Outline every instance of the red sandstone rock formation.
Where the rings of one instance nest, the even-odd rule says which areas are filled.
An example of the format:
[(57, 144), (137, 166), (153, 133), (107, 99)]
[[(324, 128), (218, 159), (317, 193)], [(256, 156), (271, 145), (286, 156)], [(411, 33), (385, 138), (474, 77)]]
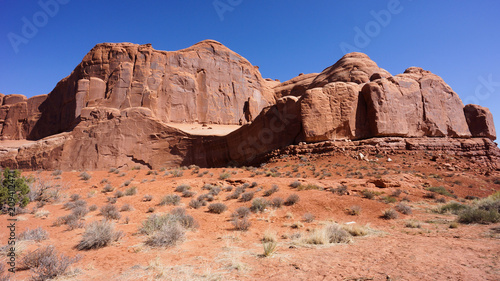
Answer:
[(252, 65), (245, 59), (216, 41), (205, 40), (187, 49), (169, 52), (154, 50), (150, 44), (144, 45), (125, 43), (114, 44), (108, 43), (99, 44), (92, 49), (70, 75), (59, 82), (40, 107), (41, 116), (34, 128), (22, 134), (30, 139), (38, 139), (70, 129), (80, 122), (80, 114), (85, 107), (107, 107), (121, 110), (126, 108), (141, 107), (150, 108), (153, 117), (163, 122), (191, 122), (229, 124), (244, 124), (252, 121), (263, 108), (275, 103), (274, 94), (260, 74), (257, 67)]
[[(155, 51), (150, 45), (120, 44), (100, 44), (93, 48), (69, 76), (60, 81), (50, 94), (27, 99), (19, 95), (0, 96), (0, 128), (2, 140), (32, 139), (19, 145), (0, 143), (0, 165), (26, 169), (105, 169), (111, 166), (117, 167), (142, 165), (154, 169), (166, 166), (195, 164), (206, 167), (214, 166), (254, 164), (266, 158), (271, 151), (302, 142), (322, 142), (319, 147), (329, 147), (329, 141), (340, 139), (369, 139), (356, 143), (361, 146), (372, 143), (372, 137), (388, 137), (389, 149), (426, 149), (448, 151), (456, 154), (467, 153), (492, 162), (491, 167), (498, 167), (499, 151), (492, 141), (496, 138), (492, 115), (487, 109), (472, 105), (464, 107), (458, 96), (440, 77), (422, 69), (413, 67), (395, 76), (380, 68), (368, 56), (358, 53), (347, 54), (336, 63), (319, 74), (301, 75), (283, 83), (262, 78), (257, 68), (242, 57), (215, 41), (207, 40), (186, 49), (173, 52)], [(165, 122), (190, 122), (232, 124), (247, 124), (226, 136), (194, 136), (169, 126)], [(398, 139), (397, 144), (391, 141), (391, 137), (417, 138), (413, 139)], [(437, 141), (426, 137), (441, 137)], [(481, 137), (469, 141), (469, 137)]]
[(493, 122), (493, 117), (491, 113), (488, 108), (483, 107), (476, 105), (468, 104), (470, 105), (465, 106), (464, 111), (467, 122), (470, 130), (473, 137), (486, 137), (495, 140), (496, 138), (496, 133), (495, 128)]

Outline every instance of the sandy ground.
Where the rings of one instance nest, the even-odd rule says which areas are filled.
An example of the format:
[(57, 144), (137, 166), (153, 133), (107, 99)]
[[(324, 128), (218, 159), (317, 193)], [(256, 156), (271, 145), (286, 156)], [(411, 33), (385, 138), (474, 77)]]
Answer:
[(223, 136), (228, 134), (236, 130), (242, 126), (236, 125), (228, 125), (208, 124), (204, 125), (196, 123), (191, 124), (181, 123), (166, 123), (167, 125), (181, 130), (187, 133), (194, 135), (219, 136)]
[[(287, 158), (258, 168), (194, 169), (168, 169), (159, 171), (137, 170), (121, 170), (116, 173), (107, 171), (87, 171), (92, 177), (86, 181), (79, 178), (80, 172), (66, 172), (54, 176), (51, 171), (23, 173), (47, 185), (60, 186), (63, 198), (33, 211), (49, 211), (48, 217), (37, 217), (34, 213), (19, 214), (16, 233), (39, 226), (51, 233), (49, 239), (41, 242), (20, 242), (20, 258), (28, 252), (44, 245), (54, 245), (60, 252), (72, 257), (78, 255), (82, 257), (61, 280), (343, 280), (500, 280), (500, 234), (495, 230), (500, 224), (480, 225), (460, 225), (456, 228), (449, 227), (456, 218), (453, 214), (439, 214), (432, 211), (441, 204), (424, 197), (426, 185), (443, 186), (457, 195), (457, 200), (445, 196), (445, 201), (462, 200), (466, 196), (485, 197), (500, 189), (493, 179), (500, 178), (498, 171), (486, 177), (474, 170), (451, 172), (436, 168), (443, 163), (431, 163), (416, 156), (393, 156), (393, 161), (372, 163), (341, 156), (337, 157)], [(297, 204), (276, 209), (270, 208), (250, 216), (251, 225), (248, 231), (236, 231), (231, 223), (231, 214), (238, 208), (252, 203), (226, 198), (231, 192), (223, 191), (212, 202), (223, 202), (229, 209), (221, 214), (208, 213), (207, 206), (192, 210), (188, 205), (192, 198), (182, 198), (180, 204), (199, 224), (199, 229), (188, 231), (184, 241), (173, 247), (165, 248), (151, 248), (144, 244), (146, 236), (137, 232), (143, 221), (149, 216), (148, 209), (154, 208), (154, 214), (167, 213), (177, 206), (159, 206), (160, 199), (167, 194), (180, 194), (173, 190), (180, 184), (189, 184), (197, 196), (207, 192), (201, 188), (206, 184), (237, 187), (255, 182), (256, 186), (245, 190), (255, 192), (254, 198), (263, 197), (263, 193), (274, 185), (279, 186), (279, 191), (266, 198), (280, 197), (285, 199), (291, 194), (299, 194), (300, 200)], [(78, 194), (89, 206), (95, 204), (100, 208), (85, 215), (85, 223), (103, 219), (98, 210), (119, 190), (123, 191), (132, 186), (137, 186), (137, 194), (118, 198), (115, 204), (118, 208), (130, 203), (134, 210), (121, 212), (121, 218), (115, 221), (116, 228), (124, 232), (125, 236), (111, 245), (97, 250), (79, 251), (75, 247), (82, 238), (83, 228), (68, 230), (66, 226), (53, 226), (56, 218), (71, 213), (63, 207), (71, 194)], [(291, 238), (293, 234), (300, 233), (303, 237), (331, 222), (346, 223), (363, 226), (369, 229), (368, 235), (354, 238), (347, 244), (313, 245)], [(412, 208), (412, 215), (399, 214), (398, 219), (386, 220), (379, 217), (383, 211), (403, 201)], [(262, 239), (265, 233), (273, 233), (277, 240), (277, 250), (271, 257), (263, 257)], [(366, 182), (380, 177), (399, 181), (400, 187), (378, 188)], [(288, 185), (296, 180), (304, 184), (320, 185), (321, 190), (296, 190)], [(28, 269), (16, 273), (12, 280), (27, 280), (32, 273)], [(340, 195), (327, 190), (342, 185), (347, 186), (348, 195)], [(384, 198), (398, 189), (402, 191), (394, 203), (386, 202)], [(372, 199), (362, 198), (361, 191), (365, 189), (373, 190), (378, 195)], [(345, 211), (354, 205), (361, 206), (360, 214), (354, 217)], [(4, 230), (0, 234), (0, 246), (6, 244), (8, 234)], [(108, 183), (116, 189), (110, 193), (102, 193), (103, 188)], [(305, 213), (313, 214), (315, 218), (311, 223), (304, 220)], [(0, 222), (2, 229), (7, 223), (7, 215), (1, 215)], [(154, 196), (151, 202), (144, 202), (143, 198), (147, 194)], [(419, 224), (419, 228), (406, 227), (409, 222)], [(182, 172), (182, 176), (174, 176), (170, 171)], [(36, 203), (30, 203), (28, 209), (32, 211)], [(323, 176), (315, 176), (315, 172), (322, 171)], [(219, 178), (226, 173), (230, 176), (225, 179)]]

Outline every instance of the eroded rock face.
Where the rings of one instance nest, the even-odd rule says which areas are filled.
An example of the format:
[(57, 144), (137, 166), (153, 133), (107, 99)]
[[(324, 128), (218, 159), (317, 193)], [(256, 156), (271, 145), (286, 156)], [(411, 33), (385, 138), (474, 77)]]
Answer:
[(286, 96), (294, 96), (299, 97), (303, 95), (309, 87), (313, 81), (318, 75), (318, 73), (311, 73), (309, 74), (300, 75), (273, 87), (276, 97), (280, 98)]
[(60, 81), (41, 107), (42, 114), (37, 125), (29, 135), (29, 139), (37, 139), (69, 129), (78, 123), (81, 110), (86, 107), (107, 107), (121, 110), (126, 108), (137, 107), (149, 108), (156, 119), (163, 122), (191, 122), (229, 124), (244, 124), (252, 121), (264, 107), (275, 103), (274, 93), (261, 76), (257, 67), (250, 64), (247, 60), (215, 41), (205, 40), (187, 49), (170, 52), (154, 50), (150, 44), (144, 45), (125, 43), (113, 44), (109, 43), (99, 44), (92, 49), (75, 69), (71, 75)]
[(47, 95), (34, 96), (34, 97), (28, 99), (22, 95), (10, 95), (4, 96), (2, 95), (1, 100), (2, 102), (0, 108), (0, 135), (2, 140), (18, 140), (25, 139), (34, 128), (41, 114), (39, 108), (41, 104), (47, 97)]
[(425, 136), (436, 137), (467, 137), (471, 136), (463, 111), (463, 104), (458, 96), (440, 77), (420, 68), (409, 68), (402, 74), (387, 78), (378, 79), (363, 86), (362, 93), (368, 105), (368, 117), (370, 124), (370, 129), (373, 136), (392, 136), (415, 137)]
[(355, 139), (367, 137), (366, 106), (363, 99), (359, 99), (361, 87), (357, 84), (351, 82), (347, 83), (341, 82), (335, 82), (323, 86), (325, 87), (308, 90), (301, 100), (301, 115), (304, 137), (304, 141), (309, 142), (314, 142), (335, 139)]
[(496, 133), (492, 115), (488, 108), (483, 107), (478, 105), (469, 104), (464, 107), (464, 111), (467, 122), (471, 133), (473, 137), (486, 137), (492, 140), (496, 140)]
[(360, 84), (369, 82), (372, 75), (376, 74), (380, 77), (387, 77), (392, 76), (387, 71), (381, 68), (365, 54), (354, 52), (345, 55), (333, 65), (327, 68), (316, 77), (309, 87), (309, 89), (320, 87), (332, 82), (351, 82)]

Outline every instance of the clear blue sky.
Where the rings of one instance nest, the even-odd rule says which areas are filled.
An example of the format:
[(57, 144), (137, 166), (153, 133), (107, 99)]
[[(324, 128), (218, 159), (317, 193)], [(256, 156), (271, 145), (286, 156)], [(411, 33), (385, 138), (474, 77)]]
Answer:
[[(402, 72), (410, 66), (419, 66), (440, 75), (459, 95), (465, 103), (476, 103), (491, 108), (496, 124), (500, 128), (500, 0), (469, 1), (393, 0), (298, 1), (218, 0), (147, 1), (41, 0), (40, 3), (58, 3), (56, 8), (50, 4), (47, 11), (36, 1), (14, 0), (0, 0), (0, 92), (6, 94), (18, 93), (30, 96), (49, 93), (59, 80), (68, 75), (95, 44), (102, 42), (116, 42), (151, 43), (156, 50), (179, 50), (205, 39), (215, 39), (245, 57), (254, 65), (258, 65), (263, 76), (285, 81), (301, 73), (320, 72), (343, 56), (342, 46), (350, 45), (367, 54), (382, 67), (394, 75)], [(35, 25), (35, 30), (23, 27), (31, 24)], [(383, 15), (377, 20), (374, 14)]]

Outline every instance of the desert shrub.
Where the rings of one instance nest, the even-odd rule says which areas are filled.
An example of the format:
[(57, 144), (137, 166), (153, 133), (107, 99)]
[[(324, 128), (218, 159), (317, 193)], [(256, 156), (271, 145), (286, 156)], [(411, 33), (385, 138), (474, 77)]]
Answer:
[(121, 218), (121, 215), (116, 206), (109, 204), (106, 205), (100, 208), (100, 215), (101, 215), (105, 218), (111, 220), (117, 220)]
[(165, 225), (174, 222), (173, 218), (170, 215), (166, 214), (160, 215), (154, 214), (149, 216), (146, 220), (142, 222), (142, 226), (139, 230), (140, 233), (149, 235), (159, 230)]
[(92, 178), (93, 177), (86, 172), (82, 172), (79, 176), (81, 180), (87, 181), (88, 180)]
[(354, 236), (366, 236), (369, 232), (368, 228), (360, 225), (352, 224), (354, 225), (344, 225), (341, 227), (351, 235)]
[(152, 200), (153, 198), (153, 196), (151, 195), (144, 195), (142, 200), (145, 202), (148, 202)]
[(375, 197), (375, 193), (374, 193), (371, 191), (364, 189), (366, 190), (361, 191), (361, 195), (365, 198), (369, 199), (373, 199)]
[(151, 170), (147, 171), (146, 175), (158, 175), (158, 172), (154, 170)]
[(222, 180), (228, 179), (231, 175), (230, 173), (225, 172), (223, 173), (222, 173), (219, 175), (219, 179)]
[(214, 200), (214, 196), (212, 194), (208, 193), (207, 194), (203, 194), (197, 197), (199, 198), (196, 198), (200, 201), (206, 202), (204, 201), (212, 202)]
[(111, 192), (115, 189), (109, 184), (108, 184), (103, 188), (102, 193), (106, 193)]
[(445, 213), (450, 212), (454, 214), (458, 214), (459, 212), (468, 208), (468, 206), (454, 201), (453, 201), (441, 206), (437, 209), (438, 213), (442, 213), (441, 214)]
[(413, 220), (411, 220), (406, 222), (405, 227), (410, 228), (421, 228), (421, 226), (420, 222)]
[(263, 242), (264, 256), (267, 257), (271, 256), (276, 252), (277, 248), (277, 242)]
[(292, 188), (297, 188), (301, 186), (301, 183), (299, 181), (295, 181), (291, 183), (288, 185)]
[(291, 194), (291, 196), (290, 194), (284, 203), (284, 205), (289, 206), (291, 206), (299, 202), (300, 198), (297, 194)]
[(423, 198), (430, 199), (436, 199), (436, 194), (431, 192), (428, 192), (424, 194), (423, 197)]
[(49, 233), (41, 227), (38, 227), (34, 229), (29, 229), (29, 228), (23, 232), (19, 235), (19, 239), (22, 240), (34, 241), (39, 242), (45, 240), (49, 238)]
[(343, 195), (347, 195), (348, 193), (348, 191), (347, 186), (343, 185), (342, 185), (337, 188), (332, 189), (332, 192), (342, 196)]
[(476, 206), (481, 209), (489, 211), (490, 210), (495, 210), (499, 212), (500, 212), (500, 199), (499, 192), (496, 193), (488, 197), (483, 199), (476, 202), (475, 203)]
[(280, 197), (276, 197), (271, 200), (271, 206), (275, 208), (281, 208), (281, 207), (284, 203), (284, 199), (283, 199)]
[(178, 195), (174, 194), (170, 194), (163, 197), (159, 204), (160, 206), (171, 205), (175, 205), (173, 206), (179, 205), (180, 201), (181, 201), (181, 197)]
[(80, 219), (85, 217), (85, 215), (87, 215), (89, 211), (87, 207), (85, 206), (81, 206), (77, 207), (72, 210), (72, 214), (78, 218)]
[(153, 213), (155, 210), (155, 208), (153, 207), (149, 207), (146, 212), (149, 213)]
[(446, 198), (442, 197), (435, 199), (435, 202), (438, 203), (446, 203)]
[(458, 222), (465, 224), (469, 224), (476, 223), (484, 224), (495, 223), (500, 221), (500, 213), (496, 210), (493, 209), (487, 210), (477, 207), (470, 207), (461, 211), (458, 216)]
[(220, 214), (225, 211), (227, 210), (227, 206), (225, 204), (221, 203), (213, 203), (208, 206), (208, 211), (212, 213)]
[(236, 218), (243, 218), (249, 216), (251, 211), (250, 208), (242, 206), (242, 207), (237, 208), (232, 214), (231, 217)]
[(29, 190), (28, 197), (31, 202), (37, 201), (39, 205), (42, 205), (49, 202), (54, 202), (60, 199), (62, 194), (62, 187), (59, 185), (54, 185), (48, 182), (41, 178), (36, 178), (32, 183), (30, 179), (26, 181), (29, 185)]
[(252, 182), (252, 184), (248, 187), (250, 188), (254, 188), (258, 186), (258, 183), (256, 182)]
[(83, 218), (89, 211), (86, 206), (87, 205), (80, 205), (78, 206), (73, 208), (71, 213), (65, 216), (59, 217), (55, 220), (54, 226), (67, 225), (69, 230), (71, 230), (84, 227), (84, 223), (82, 220)]
[(125, 196), (131, 196), (136, 194), (137, 192), (137, 187), (135, 186), (134, 186), (127, 188), (125, 191)]
[(394, 197), (399, 197), (401, 195), (402, 191), (401, 189), (396, 189), (398, 190), (393, 191), (391, 196)]
[(80, 228), (84, 227), (84, 224), (78, 216), (74, 214), (69, 214), (69, 215), (58, 217), (54, 223), (55, 226), (67, 225), (69, 230), (74, 230), (72, 229)]
[(180, 185), (175, 188), (175, 192), (183, 192), (191, 189), (191, 187), (190, 186), (186, 184), (181, 184), (183, 185)]
[(198, 228), (198, 224), (191, 215), (187, 214), (185, 209), (179, 207), (174, 209), (170, 212), (170, 214), (173, 220), (177, 222), (183, 227), (186, 229), (193, 229)]
[(252, 204), (250, 208), (252, 212), (256, 213), (259, 212), (264, 212), (267, 207), (268, 207), (269, 203), (269, 201), (263, 198), (255, 198), (252, 202)]
[(278, 240), (276, 231), (266, 230), (263, 235), (262, 239), (262, 242), (276, 242)]
[(315, 229), (307, 236), (303, 238), (303, 242), (307, 244), (321, 245), (325, 244), (336, 243), (347, 243), (351, 242), (351, 235), (338, 224), (333, 223), (325, 226), (321, 229)]
[(354, 205), (350, 207), (347, 211), (347, 212), (349, 215), (356, 216), (360, 214), (361, 212), (361, 207), (357, 205)]
[(26, 254), (21, 260), (21, 269), (30, 269), (32, 273), (31, 280), (38, 281), (52, 280), (53, 279), (64, 274), (70, 265), (78, 261), (81, 258), (78, 256), (73, 258), (57, 253), (59, 252), (52, 245), (39, 248)]
[(87, 202), (83, 200), (79, 200), (72, 202), (68, 202), (63, 205), (64, 208), (70, 210), (74, 209), (78, 207), (85, 207), (87, 204)]
[(121, 212), (130, 211), (132, 210), (132, 207), (128, 204), (127, 203), (123, 205), (122, 206), (120, 209)]
[(192, 209), (197, 209), (203, 206), (204, 206), (205, 202), (202, 200), (194, 199), (189, 202), (189, 207), (194, 208)]
[(392, 203), (394, 203), (398, 200), (394, 197), (390, 196), (385, 196), (381, 199), (387, 204)]
[(272, 187), (264, 192), (263, 196), (267, 197), (270, 196), (279, 190), (278, 186), (277, 185), (273, 185)]
[(76, 201), (80, 199), (80, 195), (78, 194), (74, 194), (70, 195), (70, 200), (72, 201)]
[(181, 170), (176, 169), (176, 170), (171, 171), (171, 174), (175, 177), (182, 177), (183, 175), (183, 171)]
[(247, 202), (253, 199), (254, 195), (254, 192), (246, 192), (241, 195), (240, 200), (242, 202)]
[(330, 224), (325, 227), (325, 231), (328, 238), (329, 243), (347, 243), (351, 242), (351, 239), (350, 234), (339, 225), (337, 224)]
[[(29, 195), (30, 191), (30, 187), (27, 185), (30, 181), (26, 178), (21, 176), (21, 172), (17, 170), (9, 170), (9, 168), (5, 168), (3, 172), (3, 177), (0, 178), (0, 209), (7, 208), (8, 210), (7, 206), (11, 206), (12, 211), (16, 204), (23, 209), (30, 201)], [(12, 182), (13, 184), (13, 194), (11, 194), (12, 190), (8, 190)], [(11, 214), (13, 212), (9, 211)]]
[(412, 214), (412, 211), (411, 207), (403, 203), (400, 203), (395, 206), (395, 210), (403, 214), (407, 215)]
[(120, 198), (124, 196), (124, 192), (119, 190), (116, 191), (114, 196), (116, 197), (114, 198)]
[(427, 190), (435, 193), (441, 194), (441, 195), (450, 197), (457, 198), (457, 196), (453, 194), (445, 188), (441, 186), (437, 186), (439, 187), (431, 187), (427, 188)]
[(182, 197), (193, 197), (195, 194), (195, 192), (188, 190), (184, 190), (182, 193)]
[(119, 231), (116, 231), (113, 223), (107, 220), (103, 220), (90, 223), (85, 229), (85, 231), (82, 236), (82, 238), (77, 246), (77, 250), (85, 250), (96, 249), (101, 248), (107, 246), (113, 242), (119, 240), (123, 236), (123, 232)]
[(107, 197), (107, 202), (111, 204), (115, 204), (117, 202), (117, 198), (115, 197)]
[(199, 226), (192, 216), (188, 215), (183, 208), (174, 208), (170, 214), (158, 215), (150, 215), (147, 220), (142, 223), (142, 227), (139, 229), (140, 233), (146, 234), (149, 236), (146, 241), (146, 244), (153, 247), (164, 246), (172, 246), (183, 239), (185, 234), (185, 229), (193, 229)]
[(61, 170), (55, 170), (51, 173), (53, 177), (54, 176), (59, 176), (63, 173), (62, 172)]
[(394, 219), (398, 218), (398, 213), (393, 209), (388, 209), (384, 211), (383, 210), (382, 218), (387, 220)]
[(304, 221), (309, 223), (314, 221), (315, 217), (313, 214), (309, 213), (305, 213), (303, 217)]
[(394, 209), (402, 214), (409, 215), (412, 213), (411, 207), (403, 203), (398, 203), (394, 208)]
[(41, 210), (37, 210), (34, 214), (35, 217), (38, 218), (46, 218), (50, 215), (50, 211), (46, 210), (42, 210), (44, 209)]
[(308, 184), (304, 185), (300, 185), (297, 189), (298, 190), (319, 190), (323, 189), (319, 186), (315, 184)]
[(209, 194), (214, 195), (212, 196), (216, 196), (221, 192), (221, 188), (220, 188), (216, 186), (212, 186), (210, 190), (209, 189)]
[(175, 245), (181, 241), (185, 238), (185, 231), (180, 225), (176, 224), (165, 224), (160, 230), (156, 231), (149, 236), (145, 242), (146, 245), (153, 247), (170, 247)]
[(233, 217), (231, 221), (231, 222), (236, 230), (245, 231), (247, 231), (251, 225), (251, 223), (248, 219), (247, 217)]

